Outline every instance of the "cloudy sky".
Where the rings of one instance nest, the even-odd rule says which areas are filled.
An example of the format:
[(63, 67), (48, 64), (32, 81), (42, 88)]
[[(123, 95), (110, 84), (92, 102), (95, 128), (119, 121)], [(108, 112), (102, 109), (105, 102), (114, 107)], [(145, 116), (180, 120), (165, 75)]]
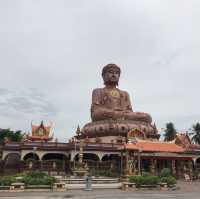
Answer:
[(82, 127), (86, 123), (90, 121), (90, 106), (92, 89), (103, 86), (101, 75), (101, 70), (103, 66), (111, 62), (120, 65), (122, 72), (119, 87), (128, 91), (135, 111), (147, 112), (151, 114), (159, 129), (163, 128), (167, 122), (173, 122), (178, 131), (184, 131), (190, 128), (192, 124), (200, 120), (199, 104), (200, 98), (199, 88), (200, 82), (200, 27), (199, 23), (200, 17), (200, 0), (195, 0), (47, 0), (0, 0), (0, 67), (1, 71), (0, 98), (0, 127), (16, 130), (30, 131), (31, 120), (36, 124), (43, 120), (48, 123), (53, 122), (54, 135), (61, 141), (65, 141), (73, 135), (78, 124)]

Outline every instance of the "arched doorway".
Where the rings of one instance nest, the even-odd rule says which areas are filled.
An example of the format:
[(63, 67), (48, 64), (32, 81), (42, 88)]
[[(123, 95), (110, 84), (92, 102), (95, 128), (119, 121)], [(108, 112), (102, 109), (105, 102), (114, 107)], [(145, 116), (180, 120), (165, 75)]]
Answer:
[(32, 153), (28, 153), (23, 157), (24, 167), (25, 170), (33, 170), (37, 169), (38, 171), (40, 168), (40, 164), (39, 157), (36, 153), (30, 152)]
[(35, 153), (31, 153), (33, 152), (26, 154), (23, 158), (24, 161), (38, 161), (39, 160), (39, 156)]
[(68, 159), (66, 155), (58, 153), (48, 153), (44, 155), (43, 154), (42, 160), (64, 160)]
[(2, 171), (6, 174), (13, 174), (19, 172), (20, 172), (21, 164), (20, 155), (17, 153), (10, 153), (5, 157), (4, 161), (3, 170), (5, 171)]
[(107, 154), (102, 157), (102, 161), (113, 161), (120, 162), (121, 161), (121, 157), (117, 154)]
[(70, 169), (70, 167), (69, 156), (68, 158), (65, 154), (59, 153), (48, 153), (44, 155), (43, 156), (41, 159), (41, 170), (47, 171), (49, 172), (53, 172), (52, 174), (56, 173), (55, 174), (57, 175), (58, 173), (61, 174), (66, 172), (68, 173)]
[(105, 154), (102, 158), (101, 167), (105, 172), (109, 177), (109, 175), (114, 176), (119, 176), (121, 171), (121, 157), (117, 154)]

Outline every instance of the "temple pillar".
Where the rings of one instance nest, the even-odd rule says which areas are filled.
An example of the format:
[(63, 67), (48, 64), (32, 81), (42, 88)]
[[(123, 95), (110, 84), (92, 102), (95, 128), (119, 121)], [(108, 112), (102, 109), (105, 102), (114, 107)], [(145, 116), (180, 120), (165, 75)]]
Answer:
[(150, 161), (150, 173), (154, 175), (155, 175), (155, 170), (156, 160), (152, 159)]
[(188, 160), (188, 169), (190, 177), (192, 178), (193, 174), (193, 164), (191, 160)]
[(171, 165), (172, 163), (172, 173), (175, 177), (176, 175), (176, 167), (175, 160), (172, 160)]
[(137, 158), (134, 159), (135, 168), (134, 171), (136, 176), (138, 173), (138, 162)]
[(138, 151), (138, 175), (141, 175), (142, 173), (142, 169), (143, 167), (141, 155), (140, 151)]
[(83, 141), (81, 141), (80, 144), (79, 159), (79, 163), (82, 164), (83, 162)]
[(184, 160), (180, 160), (180, 167), (179, 171), (180, 173), (180, 177), (183, 177), (184, 176), (184, 172), (185, 174), (187, 170), (185, 163), (185, 161)]
[(122, 180), (122, 181), (127, 182), (128, 182), (129, 172), (129, 162), (128, 164), (129, 157), (129, 153), (127, 149), (125, 152), (125, 163), (123, 171)]
[(176, 169), (177, 177), (180, 178), (181, 176), (181, 165), (180, 160), (177, 160), (177, 165)]
[(154, 163), (154, 167), (155, 171), (154, 174), (157, 175), (158, 174), (157, 167), (157, 160), (155, 158)]
[(122, 150), (121, 153), (121, 163), (120, 161), (121, 165), (120, 163), (120, 170), (122, 176), (123, 174), (123, 163), (124, 155)]
[(125, 154), (126, 154), (125, 158), (126, 156), (125, 167), (125, 173), (127, 176), (129, 168), (128, 162), (129, 160), (129, 153), (127, 149)]

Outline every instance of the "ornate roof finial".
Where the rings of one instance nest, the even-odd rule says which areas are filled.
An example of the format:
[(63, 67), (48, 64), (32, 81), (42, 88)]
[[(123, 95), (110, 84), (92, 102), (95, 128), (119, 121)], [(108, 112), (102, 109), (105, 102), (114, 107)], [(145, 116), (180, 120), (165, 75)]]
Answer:
[(78, 136), (82, 133), (81, 132), (79, 125), (78, 126), (76, 132), (76, 133)]
[(42, 119), (40, 126), (44, 126), (44, 121)]
[(155, 122), (154, 122), (153, 126), (154, 130), (155, 133), (159, 133), (158, 132)]

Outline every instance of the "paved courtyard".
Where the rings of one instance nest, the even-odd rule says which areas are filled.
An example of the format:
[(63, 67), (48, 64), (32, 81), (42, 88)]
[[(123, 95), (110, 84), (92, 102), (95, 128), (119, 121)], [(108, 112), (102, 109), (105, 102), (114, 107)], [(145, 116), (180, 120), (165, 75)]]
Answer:
[(7, 199), (55, 199), (71, 198), (76, 199), (134, 199), (176, 199), (199, 199), (200, 197), (200, 182), (191, 182), (193, 183), (185, 182), (179, 182), (178, 185), (181, 188), (175, 191), (134, 191), (136, 192), (130, 191), (124, 191), (116, 189), (109, 190), (104, 189), (100, 190), (94, 190), (89, 192), (81, 190), (71, 190), (64, 192), (33, 192), (27, 193), (29, 192), (19, 193), (0, 193), (0, 198)]

